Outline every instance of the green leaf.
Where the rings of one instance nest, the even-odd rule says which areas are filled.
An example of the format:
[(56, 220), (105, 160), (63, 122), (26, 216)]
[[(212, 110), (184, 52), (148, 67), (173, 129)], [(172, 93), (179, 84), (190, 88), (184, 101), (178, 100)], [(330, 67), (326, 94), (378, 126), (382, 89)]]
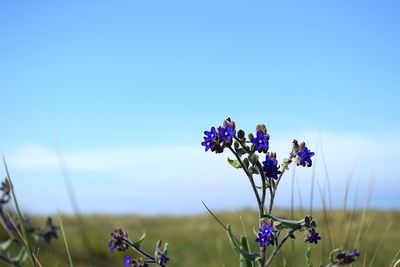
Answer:
[(258, 170), (257, 166), (253, 166), (251, 167), (252, 173), (257, 174), (259, 174), (259, 170)]
[(141, 242), (142, 243), (146, 236), (146, 234), (147, 233), (143, 232), (141, 237), (137, 240), (136, 241), (132, 241), (132, 245), (133, 244), (138, 247), (140, 247)]
[(243, 163), (246, 167), (247, 169), (249, 166), (249, 162), (247, 158), (246, 157), (243, 161)]
[(265, 180), (266, 188), (270, 188), (271, 185), (270, 184), (269, 180), (267, 179)]
[(256, 154), (250, 154), (248, 158), (250, 162), (254, 165), (256, 165), (259, 159), (258, 155)]
[(332, 250), (329, 255), (329, 259), (330, 263), (335, 264), (335, 259), (334, 255), (341, 250), (339, 248), (335, 248), (337, 249)]
[(13, 257), (9, 257), (9, 260), (15, 263), (17, 263), (21, 265), (27, 260), (29, 255), (24, 247), (22, 247), (17, 255)]
[(291, 239), (295, 239), (295, 236), (293, 232), (292, 231), (289, 235), (289, 236)]
[(240, 157), (245, 154), (247, 153), (245, 149), (241, 148), (238, 148), (236, 151), (236, 152), (238, 155)]
[(9, 238), (8, 240), (0, 243), (0, 249), (4, 251), (8, 249), (8, 247), (12, 244), (13, 240), (14, 239)]
[[(242, 255), (241, 254), (239, 260), (240, 263), (239, 267), (254, 267), (253, 262), (246, 258)], [(249, 245), (247, 237), (242, 235), (240, 238), (241, 248), (242, 250), (248, 252), (246, 253), (250, 253)]]
[(287, 220), (276, 217), (271, 214), (264, 214), (261, 218), (262, 220), (269, 219), (273, 220), (275, 222), (280, 222), (279, 227), (289, 229), (296, 230), (301, 229), (304, 225), (304, 219), (297, 221), (291, 220)]
[(253, 227), (253, 232), (256, 238), (257, 236), (258, 238), (258, 232), (259, 234), (258, 229), (257, 231), (255, 227)]
[(168, 243), (165, 243), (163, 249), (163, 253), (166, 254), (167, 254), (168, 248)]
[(233, 250), (244, 257), (244, 258), (249, 259), (249, 260), (254, 262), (260, 259), (260, 258), (257, 253), (253, 253), (246, 251), (243, 249), (242, 249), (241, 245), (237, 239), (233, 234), (231, 228), (232, 227), (228, 224), (226, 229), (230, 244)]
[(227, 159), (230, 165), (237, 169), (241, 168), (241, 166), (238, 160), (233, 160), (228, 157)]

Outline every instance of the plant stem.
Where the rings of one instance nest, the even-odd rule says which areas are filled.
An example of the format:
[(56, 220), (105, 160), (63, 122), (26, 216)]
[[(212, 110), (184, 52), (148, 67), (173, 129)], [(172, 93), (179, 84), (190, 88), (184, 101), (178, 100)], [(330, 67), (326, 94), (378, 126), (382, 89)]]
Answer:
[(254, 194), (255, 194), (259, 209), (259, 212), (260, 218), (263, 214), (263, 208), (261, 204), (261, 200), (253, 179), (252, 175), (248, 170), (241, 159), (235, 151), (230, 147), (228, 147), (232, 153), (233, 153), (240, 164), (242, 168), (246, 174), (251, 184)]
[[(278, 254), (280, 250), (283, 245), (294, 231), (295, 230), (289, 230), (284, 237), (281, 242), (277, 245), (276, 245), (271, 255), (268, 259), (263, 266), (263, 267), (267, 267), (270, 266), (270, 265)], [(278, 243), (277, 240), (276, 238), (276, 244)]]
[(125, 238), (122, 238), (124, 241), (125, 242), (134, 250), (149, 260), (150, 260), (149, 263), (155, 263), (159, 265), (160, 266), (165, 267), (165, 265), (157, 262), (154, 257), (153, 257), (144, 251), (139, 248), (139, 247), (134, 245), (131, 241)]

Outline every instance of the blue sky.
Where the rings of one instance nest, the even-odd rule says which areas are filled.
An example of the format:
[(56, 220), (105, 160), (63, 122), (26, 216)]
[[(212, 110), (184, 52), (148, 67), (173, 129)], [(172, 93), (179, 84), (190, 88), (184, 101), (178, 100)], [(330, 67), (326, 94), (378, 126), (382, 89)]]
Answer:
[[(221, 201), (217, 186), (226, 187), (233, 170), (225, 169), (225, 156), (205, 155), (200, 146), (203, 131), (230, 116), (245, 130), (251, 131), (257, 123), (265, 122), (283, 157), (286, 152), (284, 145), (299, 135), (316, 146), (318, 134), (323, 136), (329, 166), (336, 176), (346, 177), (358, 157), (359, 180), (362, 188), (371, 172), (376, 174), (375, 206), (382, 208), (400, 208), (398, 198), (387, 202), (384, 195), (396, 193), (394, 189), (399, 186), (396, 162), (400, 124), (399, 90), (400, 80), (400, 4), (396, 1), (274, 1), (141, 1), (71, 1), (65, 3), (27, 2), (1, 2), (0, 8), (0, 88), (2, 107), (1, 118), (3, 129), (0, 134), (0, 150), (9, 160), (10, 168), (26, 209), (36, 212), (53, 212), (56, 206), (63, 210), (70, 210), (54, 152), (55, 139), (61, 146), (83, 210), (89, 212), (188, 213), (202, 211), (200, 200), (216, 194), (208, 200), (217, 208), (232, 208), (252, 205), (246, 194), (232, 204)], [(105, 194), (124, 197), (128, 203), (116, 209), (112, 203), (101, 203)], [(153, 192), (165, 195), (164, 204), (156, 203), (148, 192), (150, 184)], [(238, 193), (244, 184), (232, 184), (232, 192)], [(184, 165), (187, 170), (180, 173), (177, 165)], [(146, 205), (135, 205), (139, 196)], [(196, 169), (210, 166), (204, 173)], [(187, 186), (184, 193), (180, 187), (183, 182)], [(48, 199), (59, 200), (49, 206)], [(192, 192), (208, 191), (203, 195)], [(127, 188), (134, 188), (132, 196)]]

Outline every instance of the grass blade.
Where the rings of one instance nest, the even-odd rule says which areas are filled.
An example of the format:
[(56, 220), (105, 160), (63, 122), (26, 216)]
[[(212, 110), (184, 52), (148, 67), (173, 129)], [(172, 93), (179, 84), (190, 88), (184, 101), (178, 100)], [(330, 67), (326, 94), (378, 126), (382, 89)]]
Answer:
[(94, 267), (97, 262), (96, 257), (93, 257), (94, 251), (91, 243), (86, 233), (86, 228), (83, 217), (80, 210), (71, 179), (67, 167), (67, 165), (58, 142), (55, 142), (55, 147), (57, 154), (59, 163), (64, 181), (67, 191), (68, 195), (77, 223), (79, 227), (81, 241), (83, 246), (86, 250), (87, 254), (89, 254), (88, 258), (94, 261)]
[(400, 248), (395, 255), (390, 265), (388, 266), (393, 267), (394, 267), (400, 262), (400, 258), (397, 262), (395, 262), (400, 253)]
[(388, 232), (389, 229), (392, 223), (390, 222), (389, 222), (383, 234), (382, 235), (378, 245), (377, 246), (375, 250), (372, 258), (370, 262), (369, 267), (374, 266), (373, 264), (379, 251), (381, 247), (387, 232)]
[(323, 164), (325, 175), (325, 180), (327, 184), (328, 190), (329, 208), (332, 209), (332, 203), (331, 190), (330, 179), (327, 166), (325, 157), (323, 147), (323, 143), (321, 140), (320, 153), (321, 151), (321, 156)]
[(326, 229), (328, 237), (329, 244), (332, 249), (334, 246), (332, 237), (331, 232), (328, 215), (327, 210), (325, 197), (322, 189), (319, 183), (317, 181), (317, 185), (320, 193), (323, 209), (323, 212), (324, 222), (326, 226)]
[(365, 205), (362, 216), (360, 224), (359, 231), (358, 231), (354, 246), (356, 248), (358, 247), (363, 229), (365, 224), (366, 218), (367, 213), (369, 209), (369, 206), (373, 190), (375, 178), (376, 177), (372, 176), (371, 177), (369, 184), (369, 187), (366, 199)]
[(57, 212), (58, 218), (60, 225), (60, 229), (63, 237), (64, 243), (66, 250), (69, 262), (70, 267), (73, 267), (72, 257), (71, 256), (68, 244), (65, 233), (63, 225), (59, 212)]
[(21, 238), (25, 241), (23, 242), (30, 257), (29, 256), (32, 266), (36, 267), (36, 261), (33, 254), (32, 249), (28, 241), (28, 237), (26, 233), (24, 222), (16, 197), (14, 190), (14, 188), (11, 180), (6, 162), (4, 156), (3, 157), (3, 161), (6, 173), (6, 178), (9, 184), (10, 188), (10, 189), (17, 213), (18, 218), (21, 228), (22, 232), (22, 236)]

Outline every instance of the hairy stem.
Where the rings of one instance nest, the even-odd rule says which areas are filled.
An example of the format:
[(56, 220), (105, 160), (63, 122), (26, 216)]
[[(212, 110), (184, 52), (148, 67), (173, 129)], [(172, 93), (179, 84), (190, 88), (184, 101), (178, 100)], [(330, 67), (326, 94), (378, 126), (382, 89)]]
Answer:
[(122, 238), (131, 248), (143, 256), (149, 260), (148, 262), (151, 263), (155, 263), (159, 265), (160, 266), (165, 267), (165, 265), (163, 264), (158, 263), (155, 259), (155, 258), (151, 256), (151, 255), (146, 252), (142, 250), (137, 246), (136, 246), (129, 240), (125, 238)]
[(252, 175), (248, 170), (239, 156), (231, 147), (228, 147), (232, 153), (233, 153), (240, 164), (242, 168), (246, 174), (249, 180), (253, 190), (254, 194), (255, 194), (259, 209), (259, 212), (260, 218), (263, 214), (263, 209), (261, 204), (261, 200), (255, 184)]
[(278, 254), (283, 245), (294, 231), (295, 230), (289, 230), (284, 237), (280, 243), (278, 245), (278, 241), (276, 238), (276, 245), (271, 255), (268, 259), (264, 264), (263, 267), (267, 267), (271, 265), (271, 264)]

